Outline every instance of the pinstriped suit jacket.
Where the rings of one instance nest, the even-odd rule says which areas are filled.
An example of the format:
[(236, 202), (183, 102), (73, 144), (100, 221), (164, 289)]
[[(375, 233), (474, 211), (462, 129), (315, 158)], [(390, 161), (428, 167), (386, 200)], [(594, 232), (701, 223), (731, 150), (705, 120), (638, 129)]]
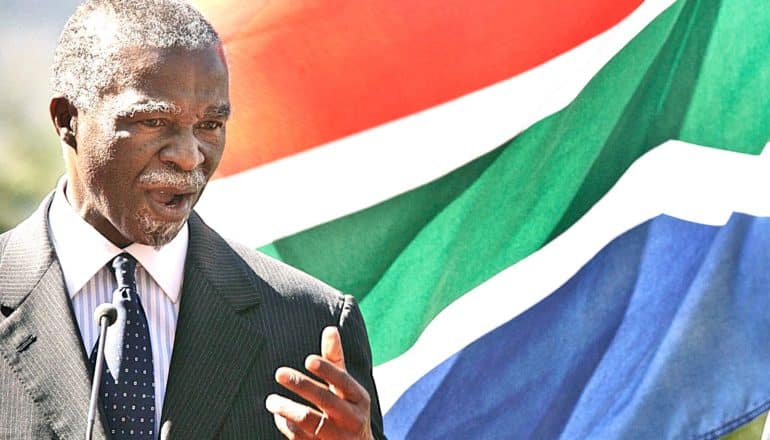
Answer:
[[(263, 402), (269, 393), (288, 393), (274, 382), (274, 370), (284, 364), (301, 370), (306, 355), (319, 352), (320, 331), (327, 325), (340, 326), (348, 370), (372, 395), (372, 426), (376, 437), (383, 438), (381, 416), (371, 372), (371, 355), (363, 321), (355, 301), (307, 275), (242, 246), (226, 242), (194, 213), (189, 220), (190, 238), (180, 310), (161, 422), (171, 421), (170, 438), (224, 438), (229, 439), (282, 438)], [(64, 285), (62, 272), (48, 235), (47, 214), (50, 196), (30, 218), (0, 237), (0, 438), (83, 438), (91, 381), (87, 358)], [(96, 421), (95, 438), (106, 438), (103, 420)]]

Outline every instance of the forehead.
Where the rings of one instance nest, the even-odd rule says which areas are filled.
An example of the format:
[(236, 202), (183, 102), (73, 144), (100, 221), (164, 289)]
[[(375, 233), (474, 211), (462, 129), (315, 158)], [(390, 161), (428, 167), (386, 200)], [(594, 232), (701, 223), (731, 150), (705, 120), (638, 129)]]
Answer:
[(107, 94), (118, 98), (122, 105), (131, 104), (131, 101), (158, 100), (173, 102), (181, 106), (186, 104), (211, 105), (228, 104), (228, 70), (220, 49), (216, 47), (192, 50), (177, 48), (164, 49), (137, 47), (128, 47), (120, 50), (117, 55), (117, 61), (120, 65), (112, 86)]

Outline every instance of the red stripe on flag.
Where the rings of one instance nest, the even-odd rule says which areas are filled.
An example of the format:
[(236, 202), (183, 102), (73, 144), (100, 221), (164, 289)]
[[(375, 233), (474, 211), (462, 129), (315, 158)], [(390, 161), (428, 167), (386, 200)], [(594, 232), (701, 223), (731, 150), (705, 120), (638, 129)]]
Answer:
[(228, 148), (219, 169), (220, 175), (227, 175), (283, 157), (439, 104), (524, 72), (578, 45), (618, 23), (640, 5), (641, 0), (551, 0), (531, 1), (491, 0), (476, 2), (453, 0), (394, 1), (390, 0), (349, 1), (345, 0), (256, 2), (241, 0), (198, 0), (198, 5), (216, 26), (225, 42), (231, 70), (231, 95), (235, 113), (228, 127)]

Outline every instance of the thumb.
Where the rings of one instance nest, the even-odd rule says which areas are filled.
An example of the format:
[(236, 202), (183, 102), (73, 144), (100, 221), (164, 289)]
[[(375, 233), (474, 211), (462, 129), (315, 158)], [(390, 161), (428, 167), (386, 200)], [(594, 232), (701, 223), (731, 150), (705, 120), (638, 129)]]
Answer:
[(339, 331), (336, 327), (329, 326), (324, 329), (321, 336), (321, 356), (339, 368), (345, 370), (345, 365), (344, 354)]

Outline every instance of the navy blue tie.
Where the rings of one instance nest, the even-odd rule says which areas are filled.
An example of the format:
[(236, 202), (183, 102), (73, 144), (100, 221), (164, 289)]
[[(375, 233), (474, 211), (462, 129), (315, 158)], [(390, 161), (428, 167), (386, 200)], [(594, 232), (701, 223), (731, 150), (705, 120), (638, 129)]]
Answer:
[[(128, 254), (124, 253), (115, 257), (111, 262), (118, 286), (113, 295), (113, 303), (118, 310), (118, 319), (108, 330), (105, 342), (105, 352), (106, 370), (102, 380), (100, 397), (110, 433), (114, 439), (140, 438), (149, 439), (157, 437), (154, 432), (155, 407), (153, 359), (147, 320), (137, 292), (135, 277), (136, 260)], [(95, 366), (96, 347), (91, 354), (91, 361)]]

